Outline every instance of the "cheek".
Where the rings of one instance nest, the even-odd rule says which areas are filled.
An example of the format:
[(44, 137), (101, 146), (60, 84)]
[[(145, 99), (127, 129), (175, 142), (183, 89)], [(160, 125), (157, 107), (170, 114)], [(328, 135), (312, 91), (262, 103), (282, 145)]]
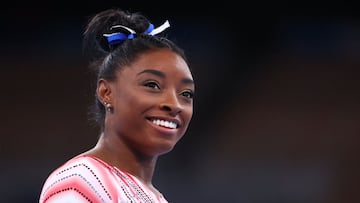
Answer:
[(145, 97), (143, 96), (145, 95), (138, 93), (140, 92), (132, 91), (129, 91), (125, 92), (121, 92), (121, 93), (117, 95), (117, 103), (120, 111), (121, 108), (121, 111), (127, 113), (125, 114), (129, 114), (129, 113), (133, 114), (137, 112), (141, 113), (142, 112), (148, 107), (151, 102), (151, 100)]
[(142, 113), (144, 110), (144, 104), (142, 104), (141, 100), (139, 100), (134, 97), (131, 97), (127, 96), (125, 97), (119, 97), (117, 101), (117, 105), (115, 110), (117, 123), (120, 128), (121, 129), (125, 129), (129, 130), (134, 128), (134, 126), (138, 126), (140, 121), (141, 121)]

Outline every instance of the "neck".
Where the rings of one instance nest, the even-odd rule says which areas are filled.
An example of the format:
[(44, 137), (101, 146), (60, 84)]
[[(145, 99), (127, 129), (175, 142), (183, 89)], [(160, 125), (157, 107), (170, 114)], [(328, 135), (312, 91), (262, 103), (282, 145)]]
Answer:
[(152, 179), (154, 172), (157, 160), (157, 156), (145, 156), (135, 152), (129, 149), (124, 143), (120, 141), (115, 141), (109, 139), (102, 133), (95, 147), (84, 154), (96, 157), (108, 163), (109, 164), (129, 173), (137, 177), (147, 185), (152, 187)]

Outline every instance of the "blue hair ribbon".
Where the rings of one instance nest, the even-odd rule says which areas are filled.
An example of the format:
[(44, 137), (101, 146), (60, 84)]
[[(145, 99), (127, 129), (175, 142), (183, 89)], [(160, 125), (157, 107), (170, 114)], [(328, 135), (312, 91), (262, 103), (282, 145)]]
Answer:
[[(103, 34), (107, 39), (108, 43), (111, 45), (115, 45), (121, 43), (126, 40), (129, 39), (133, 39), (136, 32), (133, 30), (125, 26), (120, 25), (116, 25), (114, 26), (113, 26), (109, 29), (111, 30), (115, 28), (120, 28), (118, 27), (125, 29), (130, 33), (128, 34), (126, 34), (121, 32), (117, 32), (109, 34)], [(150, 23), (148, 28), (147, 29), (144, 33), (145, 34), (151, 35), (153, 36), (161, 32), (167, 28), (170, 27), (168, 20), (160, 26), (156, 28), (154, 28), (154, 25)]]
[(127, 39), (132, 39), (134, 38), (134, 34), (131, 34), (133, 33), (126, 35), (128, 34), (118, 33), (113, 33), (111, 34), (104, 34), (105, 37), (107, 37), (107, 40), (110, 45), (113, 45), (121, 43), (121, 42), (126, 40)]
[(152, 32), (151, 31), (155, 30), (154, 29), (154, 25), (150, 23), (148, 28), (147, 29), (144, 33), (148, 34)]

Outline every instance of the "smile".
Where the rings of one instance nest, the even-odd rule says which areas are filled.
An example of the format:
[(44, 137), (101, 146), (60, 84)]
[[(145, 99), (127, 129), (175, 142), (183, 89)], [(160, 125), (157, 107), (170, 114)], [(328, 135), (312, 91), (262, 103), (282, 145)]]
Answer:
[(168, 128), (175, 129), (177, 128), (177, 124), (174, 122), (164, 120), (156, 119), (151, 121), (153, 122), (152, 123), (156, 125)]

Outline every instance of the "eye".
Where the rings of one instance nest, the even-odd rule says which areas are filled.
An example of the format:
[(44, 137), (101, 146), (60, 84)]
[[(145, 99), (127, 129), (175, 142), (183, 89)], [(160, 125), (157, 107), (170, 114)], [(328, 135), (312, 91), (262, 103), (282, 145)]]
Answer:
[(146, 82), (145, 81), (144, 86), (154, 89), (160, 89), (159, 85), (157, 83), (153, 81), (147, 81), (149, 82)]
[(192, 99), (194, 96), (194, 92), (190, 91), (183, 91), (181, 94), (181, 95), (190, 99)]

